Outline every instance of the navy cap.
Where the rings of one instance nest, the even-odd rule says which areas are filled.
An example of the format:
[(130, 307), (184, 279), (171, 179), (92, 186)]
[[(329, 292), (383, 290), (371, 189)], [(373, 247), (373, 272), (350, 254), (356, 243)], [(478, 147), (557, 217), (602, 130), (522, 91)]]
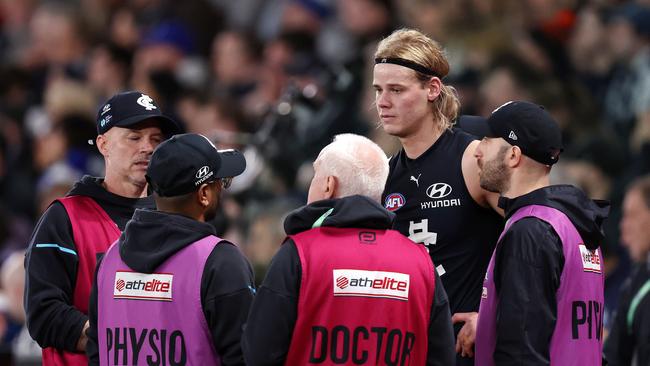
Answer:
[(207, 137), (199, 134), (181, 134), (174, 136), (160, 144), (154, 151), (149, 163), (146, 175), (147, 182), (159, 196), (170, 197), (186, 194), (197, 190), (201, 184), (212, 182), (220, 178), (234, 177), (242, 173), (246, 167), (245, 157), (238, 150), (218, 150)]
[(560, 154), (563, 150), (561, 131), (558, 125), (551, 115), (541, 106), (533, 103), (522, 101), (510, 101), (495, 110), (486, 121), (488, 126), (487, 137), (500, 137), (512, 145), (519, 146), (523, 154), (545, 165), (551, 165), (557, 162)]
[(455, 126), (479, 138), (479, 139), (484, 137), (489, 134), (489, 128), (487, 124), (486, 118), (481, 116), (469, 115), (461, 115), (458, 119)]
[(166, 136), (170, 136), (180, 132), (180, 127), (175, 121), (168, 117), (163, 115), (160, 109), (155, 103), (152, 98), (145, 94), (137, 91), (130, 91), (117, 94), (108, 100), (99, 110), (97, 116), (97, 134), (105, 134), (109, 129), (115, 126), (122, 127), (128, 127), (134, 125), (147, 119), (154, 118), (160, 122), (160, 128)]

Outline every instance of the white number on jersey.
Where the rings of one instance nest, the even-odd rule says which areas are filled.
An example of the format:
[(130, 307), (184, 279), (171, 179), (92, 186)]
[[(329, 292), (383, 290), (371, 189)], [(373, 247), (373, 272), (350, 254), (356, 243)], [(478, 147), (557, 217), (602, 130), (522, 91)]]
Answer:
[(416, 243), (420, 243), (424, 244), (428, 252), (430, 245), (435, 245), (437, 241), (437, 233), (433, 232), (429, 232), (428, 227), (428, 219), (424, 219), (418, 223), (410, 220), (409, 229), (409, 239)]

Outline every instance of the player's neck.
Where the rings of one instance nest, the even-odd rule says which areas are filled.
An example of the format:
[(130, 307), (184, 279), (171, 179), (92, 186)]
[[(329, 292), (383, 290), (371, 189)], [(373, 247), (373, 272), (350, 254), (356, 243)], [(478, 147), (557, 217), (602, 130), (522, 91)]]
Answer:
[(120, 196), (130, 198), (142, 198), (147, 196), (147, 184), (140, 185), (129, 182), (107, 174), (104, 180), (103, 185), (107, 191)]
[(436, 122), (437, 123), (423, 123), (422, 127), (415, 133), (405, 137), (401, 137), (400, 140), (406, 154), (411, 159), (416, 159), (436, 143), (439, 138), (443, 134), (444, 130), (440, 123)]

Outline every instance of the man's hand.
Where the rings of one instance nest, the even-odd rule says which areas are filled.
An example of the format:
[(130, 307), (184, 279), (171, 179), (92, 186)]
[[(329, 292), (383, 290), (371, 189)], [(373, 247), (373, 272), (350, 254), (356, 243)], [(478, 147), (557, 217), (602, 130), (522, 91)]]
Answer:
[(88, 338), (86, 334), (86, 332), (89, 327), (89, 321), (86, 321), (83, 328), (79, 339), (77, 343), (77, 351), (81, 352), (85, 352), (86, 350), (86, 346)]
[(452, 317), (452, 323), (455, 324), (461, 322), (465, 323), (459, 332), (457, 337), (456, 348), (456, 352), (461, 354), (464, 357), (474, 357), (474, 342), (475, 342), (478, 313), (476, 312), (471, 312), (467, 313), (455, 313)]

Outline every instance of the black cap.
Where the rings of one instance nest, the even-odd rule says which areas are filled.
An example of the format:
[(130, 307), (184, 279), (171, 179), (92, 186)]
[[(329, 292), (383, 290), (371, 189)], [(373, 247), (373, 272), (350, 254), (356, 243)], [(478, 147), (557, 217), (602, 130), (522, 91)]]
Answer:
[(145, 94), (137, 91), (130, 91), (117, 94), (107, 101), (99, 110), (97, 116), (97, 134), (105, 134), (109, 129), (115, 126), (124, 127), (131, 126), (150, 118), (154, 118), (160, 121), (160, 128), (167, 137), (180, 132), (180, 127), (175, 121), (168, 117), (163, 115), (160, 109), (155, 103), (152, 98)]
[(199, 134), (181, 134), (176, 135), (160, 144), (154, 151), (149, 163), (146, 175), (147, 181), (155, 192), (160, 196), (167, 197), (182, 195), (195, 191), (201, 184), (215, 181), (217, 178), (233, 177), (242, 173), (246, 167), (245, 157), (238, 150), (218, 150), (207, 137)]
[(486, 121), (487, 120), (485, 117), (472, 115), (461, 115), (458, 119), (455, 126), (479, 138), (483, 138), (489, 134), (489, 128)]
[(496, 109), (487, 119), (488, 131), (487, 137), (501, 137), (512, 145), (516, 145), (522, 150), (523, 154), (545, 165), (551, 165), (557, 162), (563, 149), (561, 131), (558, 125), (551, 115), (541, 106), (533, 103), (522, 101), (511, 101)]

